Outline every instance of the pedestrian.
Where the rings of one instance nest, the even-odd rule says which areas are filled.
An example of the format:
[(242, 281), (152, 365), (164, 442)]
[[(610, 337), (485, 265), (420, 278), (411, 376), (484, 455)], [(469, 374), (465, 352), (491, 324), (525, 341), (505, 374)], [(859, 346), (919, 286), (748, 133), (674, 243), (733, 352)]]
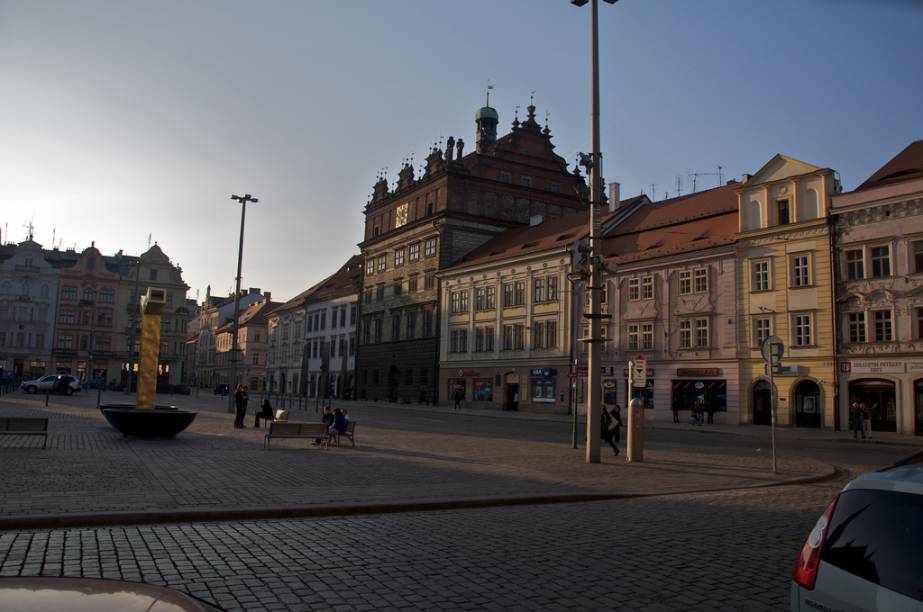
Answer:
[(464, 397), (462, 390), (460, 388), (456, 387), (453, 397), (454, 401), (454, 410), (461, 410), (461, 402)]
[(620, 429), (622, 425), (622, 420), (620, 414), (620, 408), (617, 403), (611, 410), (604, 405), (601, 415), (600, 432), (601, 439), (608, 443), (612, 448), (615, 456), (618, 456), (620, 451), (617, 444), (620, 439)]
[(861, 434), (862, 439), (865, 440), (864, 421), (864, 404), (857, 404), (853, 412), (852, 421), (853, 436), (855, 440), (858, 434)]
[(244, 422), (245, 414), (245, 393), (242, 385), (238, 385), (235, 391), (234, 396), (236, 411), (234, 425), (235, 428), (244, 428), (245, 426)]
[[(322, 416), (322, 422), (325, 426), (325, 431), (329, 432), (331, 427), (334, 423), (335, 417), (330, 405), (328, 404), (324, 406)], [(319, 437), (315, 439), (314, 444), (318, 445), (322, 444), (324, 437)]]
[(873, 403), (871, 409), (863, 411), (863, 431), (866, 438), (871, 439), (871, 419), (873, 414), (878, 416), (878, 403)]
[(267, 421), (273, 421), (273, 413), (271, 405), (268, 398), (265, 398), (261, 404), (260, 411), (255, 414), (255, 419), (254, 428), (260, 428), (260, 419)]
[(714, 418), (715, 408), (713, 400), (709, 400), (706, 405), (707, 419), (707, 424), (714, 424)]
[(672, 409), (673, 419), (673, 423), (680, 423), (679, 414), (679, 408), (678, 404), (674, 402)]

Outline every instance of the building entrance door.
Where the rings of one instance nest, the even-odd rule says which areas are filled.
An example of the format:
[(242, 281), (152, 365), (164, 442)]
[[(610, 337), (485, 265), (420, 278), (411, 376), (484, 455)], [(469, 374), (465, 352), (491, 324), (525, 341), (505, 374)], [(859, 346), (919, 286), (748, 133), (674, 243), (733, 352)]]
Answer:
[(860, 379), (849, 383), (850, 406), (854, 403), (864, 404), (865, 410), (870, 420), (870, 426), (873, 431), (882, 431), (897, 432), (897, 427), (895, 383), (884, 379)]
[(519, 384), (512, 384), (508, 383), (505, 387), (506, 393), (505, 392), (504, 410), (518, 410), (519, 396)]
[(396, 402), (398, 398), (399, 382), (399, 369), (394, 364), (389, 368), (388, 385), (388, 400), (391, 402)]
[(771, 387), (769, 381), (761, 380), (754, 385), (752, 402), (753, 410), (753, 424), (766, 425), (771, 425)]
[(820, 389), (817, 384), (809, 380), (803, 380), (796, 385), (794, 393), (795, 426), (799, 427), (821, 427)]

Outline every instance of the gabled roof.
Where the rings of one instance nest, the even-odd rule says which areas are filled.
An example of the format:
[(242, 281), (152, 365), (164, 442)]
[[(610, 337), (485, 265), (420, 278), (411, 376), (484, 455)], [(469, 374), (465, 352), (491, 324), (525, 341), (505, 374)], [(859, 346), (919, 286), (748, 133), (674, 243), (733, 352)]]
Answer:
[(338, 271), (290, 299), (266, 314), (270, 314), (296, 309), (308, 304), (335, 299), (353, 294), (358, 294), (361, 284), (363, 259), (361, 255), (353, 255)]
[[(266, 325), (266, 315), (277, 307), (282, 303), (262, 300), (247, 307), (238, 317), (238, 327), (243, 327), (247, 325)], [(216, 330), (217, 333), (228, 332), (233, 330), (232, 322), (228, 321)]]
[(688, 252), (735, 243), (738, 227), (737, 189), (740, 185), (733, 181), (724, 186), (639, 207), (630, 217), (617, 226), (603, 241), (603, 251), (607, 261), (611, 263), (621, 263), (643, 260), (677, 253)]
[[(513, 228), (491, 239), (465, 256), (450, 269), (461, 268), (532, 253), (555, 249), (563, 249), (574, 242), (588, 236), (588, 211), (584, 210), (565, 214), (555, 219), (545, 221), (535, 226)], [(601, 216), (601, 224), (620, 214), (623, 209), (646, 199), (645, 195), (623, 200), (620, 207), (613, 212), (604, 211)]]
[(747, 180), (745, 187), (774, 181), (810, 173), (822, 170), (821, 168), (782, 154), (777, 154)]
[(892, 184), (911, 179), (923, 178), (923, 140), (917, 140), (910, 144), (890, 160), (858, 187), (856, 191)]

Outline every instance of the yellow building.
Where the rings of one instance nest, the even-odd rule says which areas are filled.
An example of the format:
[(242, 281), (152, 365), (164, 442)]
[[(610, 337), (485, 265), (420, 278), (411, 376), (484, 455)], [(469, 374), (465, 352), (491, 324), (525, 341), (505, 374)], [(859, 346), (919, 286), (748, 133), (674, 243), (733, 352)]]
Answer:
[(832, 321), (833, 311), (830, 234), (828, 220), (831, 198), (840, 188), (832, 170), (813, 166), (782, 155), (776, 155), (753, 176), (744, 175), (738, 192), (739, 228), (737, 247), (739, 266), (738, 356), (740, 361), (741, 422), (769, 424), (770, 418), (770, 382), (760, 350), (761, 341), (772, 334), (785, 343), (781, 371), (774, 375), (778, 424), (833, 428), (835, 423), (836, 389), (835, 344)]

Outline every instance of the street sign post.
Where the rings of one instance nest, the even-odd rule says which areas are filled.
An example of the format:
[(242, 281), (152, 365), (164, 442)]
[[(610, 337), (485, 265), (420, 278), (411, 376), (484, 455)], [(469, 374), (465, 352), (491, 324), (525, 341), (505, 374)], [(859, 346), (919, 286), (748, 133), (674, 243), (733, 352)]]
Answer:
[(781, 359), (784, 353), (784, 342), (779, 338), (775, 336), (770, 336), (764, 340), (760, 348), (763, 357), (767, 364), (770, 387), (771, 435), (772, 469), (773, 473), (777, 473), (776, 447), (775, 440), (776, 408), (776, 401), (773, 375), (777, 368), (781, 366)]
[(629, 362), (630, 377), (632, 381), (632, 386), (636, 388), (642, 388), (646, 387), (646, 357), (642, 354), (637, 354), (633, 360)]

